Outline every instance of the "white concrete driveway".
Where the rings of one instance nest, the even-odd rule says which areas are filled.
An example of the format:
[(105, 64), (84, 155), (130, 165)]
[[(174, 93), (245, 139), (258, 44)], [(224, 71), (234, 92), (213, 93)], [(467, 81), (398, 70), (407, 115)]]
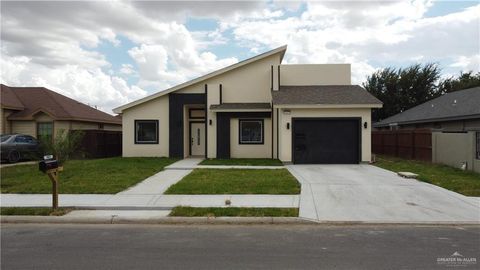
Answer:
[(300, 203), (300, 217), (320, 221), (357, 222), (421, 223), (480, 223), (480, 205), (478, 201), (451, 191), (419, 181), (400, 177), (393, 172), (370, 165), (287, 165), (288, 170), (302, 183)]

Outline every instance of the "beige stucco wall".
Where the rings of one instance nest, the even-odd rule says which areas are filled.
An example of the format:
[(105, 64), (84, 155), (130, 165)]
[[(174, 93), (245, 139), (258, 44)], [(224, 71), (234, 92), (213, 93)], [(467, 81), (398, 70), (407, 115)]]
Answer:
[(432, 162), (445, 164), (459, 169), (463, 163), (467, 162), (467, 169), (476, 171), (480, 173), (480, 160), (477, 160), (475, 154), (476, 140), (474, 130), (466, 133), (452, 133), (432, 132)]
[[(276, 68), (280, 63), (280, 54), (276, 54), (271, 56), (238, 68), (232, 70), (194, 85), (185, 88), (175, 92), (178, 93), (204, 93), (204, 85), (206, 84), (212, 86), (208, 88), (208, 94), (211, 95), (214, 91), (218, 91), (218, 87), (213, 87), (216, 85), (222, 84), (223, 91), (222, 98), (224, 103), (258, 102), (271, 102), (271, 68), (272, 64)], [(212, 103), (213, 104), (218, 104), (218, 100)]]
[[(166, 95), (142, 104), (142, 105), (130, 108), (124, 111), (122, 119), (123, 127), (122, 137), (123, 145), (123, 156), (127, 157), (138, 156), (168, 156), (169, 152), (169, 108), (168, 95)], [(134, 144), (135, 138), (135, 133), (134, 120), (159, 120), (159, 144)]]
[(351, 68), (350, 64), (296, 64), (294, 65), (280, 65), (280, 85), (351, 85)]
[(247, 144), (239, 144), (239, 123), (238, 118), (232, 118), (230, 124), (230, 152), (231, 158), (271, 158), (271, 147), (272, 149), (271, 140), (271, 118), (264, 118), (264, 144), (251, 145)]
[[(292, 118), (301, 117), (344, 117), (361, 117), (361, 123), (367, 122), (368, 128), (361, 128), (361, 137), (362, 141), (361, 150), (361, 162), (369, 162), (371, 159), (371, 108), (323, 108), (309, 109), (297, 108), (295, 109), (290, 109), (290, 114), (286, 114), (279, 108), (279, 159), (284, 162), (292, 162)], [(286, 129), (287, 123), (290, 123), (290, 129)]]

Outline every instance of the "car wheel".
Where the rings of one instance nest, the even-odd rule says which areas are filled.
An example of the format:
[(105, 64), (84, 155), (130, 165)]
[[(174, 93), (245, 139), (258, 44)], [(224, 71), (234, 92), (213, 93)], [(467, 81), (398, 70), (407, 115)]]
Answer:
[(11, 151), (8, 157), (8, 161), (11, 163), (15, 163), (19, 161), (20, 159), (20, 153), (16, 151), (12, 151), (12, 153)]

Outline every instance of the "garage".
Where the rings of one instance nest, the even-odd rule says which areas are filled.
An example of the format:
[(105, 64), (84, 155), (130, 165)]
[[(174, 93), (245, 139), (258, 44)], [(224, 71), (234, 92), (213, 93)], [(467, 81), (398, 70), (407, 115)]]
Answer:
[(292, 118), (292, 129), (293, 162), (296, 164), (358, 164), (360, 160), (360, 118)]

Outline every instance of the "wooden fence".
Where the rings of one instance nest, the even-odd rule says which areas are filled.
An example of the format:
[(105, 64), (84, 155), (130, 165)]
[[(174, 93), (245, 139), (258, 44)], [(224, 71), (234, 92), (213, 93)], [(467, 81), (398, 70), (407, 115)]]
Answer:
[(430, 129), (416, 129), (414, 130), (398, 130), (372, 131), (372, 152), (376, 154), (380, 154), (398, 157), (408, 159), (414, 159), (426, 161), (432, 161), (432, 135)]
[(79, 149), (83, 157), (88, 158), (101, 158), (110, 157), (121, 156), (122, 152), (122, 131), (92, 130), (81, 130), (84, 132), (84, 136), (80, 145)]

